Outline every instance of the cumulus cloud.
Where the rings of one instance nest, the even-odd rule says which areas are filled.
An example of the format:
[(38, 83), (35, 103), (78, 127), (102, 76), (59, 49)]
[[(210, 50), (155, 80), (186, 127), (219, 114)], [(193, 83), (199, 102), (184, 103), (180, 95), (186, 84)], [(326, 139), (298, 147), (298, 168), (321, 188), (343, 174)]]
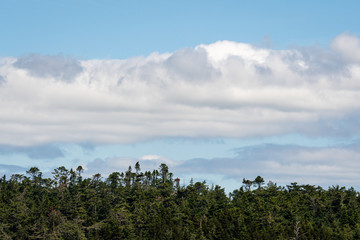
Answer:
[(360, 40), (357, 36), (349, 34), (350, 33), (345, 32), (334, 39), (331, 44), (331, 48), (342, 56), (344, 60), (351, 62), (360, 62)]
[(75, 59), (70, 57), (66, 57), (62, 55), (48, 55), (32, 54), (25, 56), (21, 57), (16, 60), (13, 65), (17, 68), (26, 70), (32, 75), (36, 77), (51, 77), (58, 80), (68, 81), (72, 81), (78, 74), (82, 72), (82, 68), (79, 61)]
[[(175, 52), (163, 54), (154, 53), (148, 56), (121, 60), (111, 59), (76, 60), (70, 57), (33, 55), (17, 58), (0, 58), (0, 76), (6, 76), (6, 83), (0, 87), (0, 132), (0, 144), (24, 146), (58, 142), (127, 143), (165, 137), (218, 138), (226, 137), (233, 138), (262, 137), (295, 133), (316, 136), (351, 137), (359, 135), (359, 123), (358, 119), (360, 111), (360, 63), (356, 58), (359, 39), (353, 35), (343, 34), (334, 39), (329, 49), (315, 47), (281, 50), (274, 50), (256, 47), (248, 44), (225, 41), (221, 41), (207, 45), (200, 45), (192, 49), (181, 49)], [(350, 57), (348, 48), (353, 49), (354, 56)]]
[(195, 83), (198, 81), (210, 81), (217, 76), (217, 71), (210, 63), (207, 56), (207, 52), (202, 48), (198, 48), (196, 49), (182, 49), (176, 52), (169, 57), (164, 63), (166, 69), (172, 77), (176, 77), (181, 80), (188, 81)]

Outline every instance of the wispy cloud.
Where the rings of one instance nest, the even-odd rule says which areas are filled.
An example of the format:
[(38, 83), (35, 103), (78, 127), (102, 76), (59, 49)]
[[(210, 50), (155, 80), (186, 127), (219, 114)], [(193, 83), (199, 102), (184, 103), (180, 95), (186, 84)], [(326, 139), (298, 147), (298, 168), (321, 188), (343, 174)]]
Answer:
[(4, 145), (0, 145), (0, 155), (25, 154), (23, 155), (25, 155), (32, 159), (53, 159), (61, 157), (64, 157), (64, 153), (61, 147), (51, 144), (47, 144), (49, 145), (31, 146), (22, 146)]
[(223, 41), (208, 45), (200, 45), (192, 49), (181, 49), (173, 53), (160, 54), (154, 53), (149, 56), (120, 60), (76, 60), (68, 57), (33, 55), (17, 58), (4, 58), (0, 60), (0, 76), (6, 76), (6, 83), (0, 86), (0, 144), (13, 145), (36, 145), (55, 142), (125, 143), (165, 137), (182, 137), (199, 138), (226, 137), (235, 138), (262, 137), (293, 133), (325, 137), (330, 136), (355, 136), (359, 135), (360, 91), (360, 53), (359, 39), (355, 36), (345, 33), (334, 39), (328, 50), (315, 47), (281, 50), (275, 50), (260, 48), (247, 44)]
[(306, 147), (294, 145), (285, 145), (265, 144), (261, 145), (238, 148), (234, 150), (236, 154), (234, 157), (214, 158), (210, 159), (204, 158), (191, 159), (180, 161), (173, 161), (163, 156), (151, 155), (144, 156), (140, 158), (126, 158), (116, 157), (104, 159), (96, 159), (90, 162), (86, 167), (88, 175), (100, 173), (104, 176), (112, 172), (119, 171), (126, 171), (129, 165), (134, 166), (138, 160), (143, 170), (149, 170), (158, 169), (161, 163), (166, 163), (174, 174), (181, 177), (188, 176), (198, 177), (199, 176), (204, 176), (205, 180), (211, 181), (212, 176), (218, 176), (224, 180), (231, 180), (238, 183), (236, 187), (240, 187), (243, 178), (254, 179), (259, 174), (267, 180), (271, 180), (281, 184), (288, 184), (296, 181), (302, 184), (310, 184), (326, 186), (337, 185), (360, 187), (358, 181), (360, 174), (358, 170), (360, 166), (360, 149), (359, 144), (327, 147)]
[(135, 163), (139, 161), (142, 171), (152, 171), (159, 168), (160, 164), (165, 163), (171, 168), (173, 168), (172, 171), (175, 170), (174, 166), (178, 166), (182, 162), (177, 162), (170, 159), (166, 157), (158, 155), (145, 155), (139, 158), (121, 157), (114, 157), (103, 159), (97, 158), (90, 162), (84, 166), (86, 170), (85, 173), (91, 176), (92, 175), (97, 173), (101, 173), (105, 176), (113, 172), (123, 172), (128, 170), (129, 165), (133, 170)]
[[(325, 187), (333, 185), (352, 186), (356, 188), (360, 188), (358, 181), (360, 174), (358, 170), (360, 166), (360, 141), (355, 143), (322, 147), (308, 147), (297, 145), (267, 144), (254, 145), (246, 147), (240, 147), (232, 150), (234, 154), (232, 157), (202, 158), (185, 159), (176, 161), (163, 155), (149, 154), (138, 157), (131, 157), (117, 156), (97, 158), (87, 162), (73, 162), (71, 167), (75, 168), (80, 164), (85, 168), (84, 177), (90, 177), (99, 172), (105, 179), (111, 172), (125, 172), (130, 165), (134, 169), (135, 162), (139, 162), (142, 171), (158, 169), (161, 163), (167, 164), (170, 171), (174, 173), (174, 177), (179, 177), (188, 181), (192, 177), (201, 181), (205, 180), (226, 187), (228, 191), (242, 186), (242, 178), (253, 179), (260, 174), (266, 181), (270, 180), (282, 185), (288, 184), (295, 181), (301, 184), (313, 184)], [(54, 147), (54, 152), (49, 152), (48, 146), (36, 147), (7, 147), (1, 146), (0, 154), (12, 154), (12, 152), (26, 154), (34, 159), (45, 158), (49, 159), (56, 158), (65, 152), (58, 152)], [(10, 175), (16, 173), (24, 173), (29, 169), (17, 165), (3, 164), (0, 167), (0, 174)], [(52, 168), (42, 169), (38, 166), (48, 177)], [(52, 167), (55, 168), (61, 165)]]
[(1, 164), (0, 165), (0, 175), (1, 177), (5, 175), (7, 177), (11, 176), (13, 174), (18, 174), (16, 173), (23, 174), (25, 173), (27, 169), (20, 166), (15, 165)]

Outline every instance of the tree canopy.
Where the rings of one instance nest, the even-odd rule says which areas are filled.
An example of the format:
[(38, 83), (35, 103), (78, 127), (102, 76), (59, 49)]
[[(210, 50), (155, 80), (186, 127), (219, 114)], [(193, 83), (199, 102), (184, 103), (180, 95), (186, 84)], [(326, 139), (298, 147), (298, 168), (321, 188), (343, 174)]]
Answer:
[(157, 170), (141, 172), (140, 164), (136, 163), (134, 172), (131, 166), (124, 172), (113, 172), (106, 179), (97, 173), (90, 178), (81, 177), (84, 170), (80, 165), (76, 170), (69, 170), (62, 166), (54, 169), (52, 178), (45, 178), (37, 167), (30, 168), (25, 175), (15, 174), (8, 178), (4, 175), (0, 180), (0, 239), (176, 239), (360, 239), (360, 194), (352, 188), (333, 186), (326, 190), (312, 185), (300, 185), (293, 183), (283, 187), (270, 182), (265, 186), (263, 177), (257, 176), (254, 180), (244, 179), (238, 189), (227, 195), (221, 186), (209, 186), (204, 182), (191, 182), (186, 186), (178, 186), (179, 179), (173, 181), (173, 175), (166, 164), (161, 164)]

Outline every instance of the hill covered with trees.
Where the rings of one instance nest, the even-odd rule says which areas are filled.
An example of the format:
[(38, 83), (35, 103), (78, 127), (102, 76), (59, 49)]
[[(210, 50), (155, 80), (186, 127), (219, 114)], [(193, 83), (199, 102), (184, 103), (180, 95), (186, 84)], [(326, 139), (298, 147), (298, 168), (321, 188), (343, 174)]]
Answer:
[(83, 169), (80, 165), (76, 170), (60, 167), (54, 170), (52, 178), (44, 178), (38, 168), (34, 167), (28, 170), (26, 175), (15, 174), (8, 178), (4, 175), (0, 180), (0, 239), (172, 239), (360, 239), (360, 194), (352, 188), (348, 189), (337, 186), (326, 189), (309, 185), (299, 185), (295, 183), (282, 187), (270, 182), (265, 186), (264, 181), (260, 176), (253, 180), (243, 180), (238, 189), (227, 195), (221, 186), (207, 186), (205, 182), (192, 182), (186, 186), (181, 186), (173, 179), (173, 175), (165, 164), (161, 164), (158, 170), (142, 172), (138, 162), (132, 170), (131, 166), (126, 172), (113, 172), (106, 178), (102, 178), (100, 174), (96, 174), (91, 178), (82, 178)]

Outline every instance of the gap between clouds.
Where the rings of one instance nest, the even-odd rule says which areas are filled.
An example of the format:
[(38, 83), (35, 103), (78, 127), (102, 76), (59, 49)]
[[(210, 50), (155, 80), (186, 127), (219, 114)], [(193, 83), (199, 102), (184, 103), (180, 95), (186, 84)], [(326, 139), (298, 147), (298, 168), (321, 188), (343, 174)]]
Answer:
[(328, 49), (310, 47), (282, 50), (275, 50), (258, 48), (248, 44), (225, 41), (221, 41), (208, 45), (200, 45), (192, 49), (181, 49), (173, 53), (158, 54), (154, 53), (148, 56), (121, 60), (78, 60), (65, 56), (45, 56), (34, 54), (17, 58), (0, 58), (0, 144), (21, 146), (38, 145), (56, 142), (128, 143), (166, 137), (211, 138), (237, 138), (260, 137), (296, 133), (309, 136), (330, 137), (353, 137), (359, 135), (360, 91), (360, 39), (348, 33), (344, 33), (335, 38)]

